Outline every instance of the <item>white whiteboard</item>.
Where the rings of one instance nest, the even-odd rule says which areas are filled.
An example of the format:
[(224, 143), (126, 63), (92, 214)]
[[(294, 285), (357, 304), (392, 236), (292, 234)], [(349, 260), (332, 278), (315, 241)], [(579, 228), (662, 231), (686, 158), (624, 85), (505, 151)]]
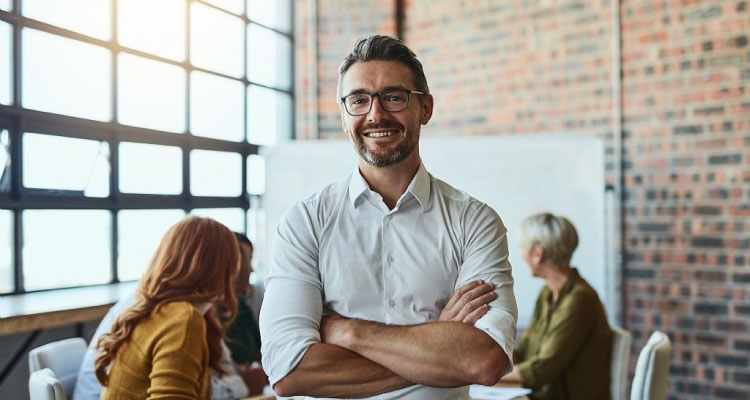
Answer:
[[(603, 142), (600, 137), (561, 134), (556, 135), (426, 138), (420, 139), (420, 153), (427, 170), (434, 176), (486, 203), (496, 210), (508, 229), (510, 259), (515, 280), (514, 288), (519, 308), (519, 326), (526, 326), (531, 318), (537, 295), (543, 284), (542, 279), (532, 277), (521, 257), (517, 229), (521, 220), (532, 213), (548, 211), (568, 217), (576, 225), (581, 242), (571, 262), (599, 294), (603, 304), (607, 305), (608, 270), (605, 266), (605, 211)], [(272, 238), (280, 217), (294, 202), (322, 189), (326, 185), (344, 178), (354, 170), (358, 158), (349, 140), (325, 140), (321, 141), (296, 141), (281, 143), (263, 154), (266, 158), (266, 192), (264, 196), (266, 238)], [(272, 243), (263, 246), (265, 258), (269, 254)]]

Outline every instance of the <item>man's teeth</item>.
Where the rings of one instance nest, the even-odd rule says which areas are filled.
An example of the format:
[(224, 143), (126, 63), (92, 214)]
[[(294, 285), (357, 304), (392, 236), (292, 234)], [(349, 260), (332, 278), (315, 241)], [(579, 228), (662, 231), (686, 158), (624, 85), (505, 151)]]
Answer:
[(398, 132), (396, 131), (389, 131), (385, 132), (371, 132), (366, 134), (366, 136), (373, 138), (377, 138), (390, 136), (394, 135)]

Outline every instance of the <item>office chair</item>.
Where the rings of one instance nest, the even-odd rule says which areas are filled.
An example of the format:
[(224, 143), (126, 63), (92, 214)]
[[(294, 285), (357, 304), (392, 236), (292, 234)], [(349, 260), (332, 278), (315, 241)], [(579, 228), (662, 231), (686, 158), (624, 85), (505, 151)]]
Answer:
[[(86, 340), (80, 338), (72, 338), (46, 344), (30, 351), (28, 356), (29, 360), (29, 368), (32, 375), (36, 372), (45, 369), (49, 369), (53, 377), (58, 380), (66, 396), (72, 396), (79, 368), (87, 348)], [(40, 381), (48, 382), (47, 377), (37, 374), (36, 378)], [(30, 379), (29, 383), (31, 391), (32, 380)]]
[(638, 356), (634, 377), (631, 389), (630, 400), (662, 400), (667, 398), (668, 379), (668, 371), (670, 360), (671, 344), (669, 338), (663, 333), (659, 331), (655, 331), (651, 336)]
[(628, 331), (615, 326), (610, 327), (613, 330), (610, 368), (611, 377), (610, 378), (610, 396), (612, 400), (627, 400), (627, 391), (628, 387), (627, 383), (630, 354), (630, 347), (632, 343), (632, 336)]
[(67, 397), (60, 382), (57, 378), (52, 370), (47, 368), (46, 368), (32, 372), (29, 379), (29, 388), (30, 400), (67, 400)]

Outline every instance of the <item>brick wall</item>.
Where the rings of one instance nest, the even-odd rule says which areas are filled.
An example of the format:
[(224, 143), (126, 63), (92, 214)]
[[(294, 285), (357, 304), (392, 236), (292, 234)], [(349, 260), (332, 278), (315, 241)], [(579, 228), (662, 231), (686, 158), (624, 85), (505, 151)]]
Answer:
[[(343, 135), (336, 97), (337, 71), (339, 64), (358, 38), (365, 37), (375, 33), (396, 35), (396, 27), (395, 0), (360, 0), (352, 1), (330, 0), (295, 0), (296, 74), (296, 96), (299, 100), (296, 105), (297, 123), (296, 138), (307, 139), (339, 137)], [(317, 16), (314, 10), (317, 4)]]
[(624, 1), (622, 7), (622, 60), (625, 145), (627, 288), (626, 326), (634, 333), (636, 346), (641, 346), (654, 329), (665, 331), (673, 340), (673, 356), (670, 372), (673, 398), (750, 398), (750, 154), (750, 50), (747, 43), (750, 30), (750, 14), (746, 1)]
[[(620, 32), (622, 109), (624, 136), (625, 253), (626, 257), (624, 325), (634, 334), (633, 362), (652, 330), (664, 330), (673, 341), (670, 399), (748, 399), (750, 391), (750, 123), (750, 13), (746, 0), (718, 1), (620, 1), (621, 25), (613, 30), (611, 1), (512, 1), (404, 0), (404, 39), (423, 61), (436, 104), (434, 119), (423, 130), (424, 136), (555, 133), (564, 134), (597, 134), (609, 139), (607, 149), (608, 181), (613, 182), (612, 117), (613, 113), (612, 34)], [(316, 30), (306, 30), (311, 13), (297, 9), (298, 137), (343, 137), (335, 100), (336, 66), (357, 38), (371, 32), (395, 34), (395, 1), (319, 1)], [(310, 58), (311, 48), (300, 49), (300, 42), (309, 43), (312, 32), (317, 31), (317, 57)], [(303, 99), (313, 98), (302, 82), (318, 84), (317, 107)]]

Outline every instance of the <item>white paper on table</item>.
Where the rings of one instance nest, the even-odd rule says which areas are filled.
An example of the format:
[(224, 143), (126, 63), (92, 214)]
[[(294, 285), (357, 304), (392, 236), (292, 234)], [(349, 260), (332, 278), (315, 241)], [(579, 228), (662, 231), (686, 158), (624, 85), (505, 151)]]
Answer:
[(532, 391), (526, 388), (498, 387), (491, 387), (479, 385), (471, 385), (469, 393), (472, 399), (477, 400), (511, 400), (531, 393)]

